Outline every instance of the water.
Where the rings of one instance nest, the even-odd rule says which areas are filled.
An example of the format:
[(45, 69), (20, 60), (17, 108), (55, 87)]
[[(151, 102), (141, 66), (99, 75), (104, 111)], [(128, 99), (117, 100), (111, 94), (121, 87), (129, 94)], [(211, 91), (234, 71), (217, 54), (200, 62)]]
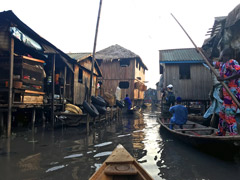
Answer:
[(179, 180), (192, 180), (239, 179), (240, 175), (240, 157), (236, 157), (232, 160), (226, 160), (206, 154), (173, 139), (159, 130), (160, 127), (156, 120), (160, 110), (148, 108), (143, 111), (143, 113), (136, 117), (130, 116), (99, 124), (91, 130), (90, 134), (86, 135), (84, 128), (80, 127), (73, 128), (65, 127), (53, 131), (49, 130), (42, 130), (38, 128), (34, 134), (30, 130), (18, 133), (9, 140), (5, 139), (0, 139), (0, 179), (9, 180), (15, 179), (24, 180), (84, 180), (89, 178), (100, 166), (118, 144), (122, 144), (135, 159), (151, 174), (154, 179)]

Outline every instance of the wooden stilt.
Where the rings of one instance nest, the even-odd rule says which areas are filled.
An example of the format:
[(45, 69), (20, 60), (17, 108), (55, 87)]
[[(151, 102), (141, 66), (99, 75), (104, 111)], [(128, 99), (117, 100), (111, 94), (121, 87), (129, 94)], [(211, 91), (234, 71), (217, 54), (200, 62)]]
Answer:
[(65, 65), (64, 72), (64, 78), (63, 91), (63, 97), (62, 95), (63, 101), (63, 108), (62, 106), (63, 112), (65, 110), (65, 106), (64, 102), (66, 95), (66, 82), (67, 72), (67, 68)]
[(45, 128), (46, 126), (46, 119), (43, 108), (41, 111), (42, 123), (43, 121), (42, 127)]
[(12, 113), (12, 109), (13, 93), (13, 74), (14, 58), (14, 40), (12, 36), (10, 39), (10, 55), (9, 72), (9, 80), (8, 85), (9, 89), (8, 106), (8, 121), (7, 136), (10, 137), (11, 135), (11, 129)]
[(54, 124), (55, 120), (54, 115), (54, 101), (55, 87), (55, 54), (53, 54), (52, 59), (52, 94), (51, 109), (51, 118), (52, 126), (54, 129)]
[(0, 130), (0, 135), (4, 134), (4, 119), (3, 112), (0, 112), (0, 128), (1, 132)]
[(33, 108), (32, 111), (32, 131), (34, 131), (35, 124), (36, 116), (36, 108)]

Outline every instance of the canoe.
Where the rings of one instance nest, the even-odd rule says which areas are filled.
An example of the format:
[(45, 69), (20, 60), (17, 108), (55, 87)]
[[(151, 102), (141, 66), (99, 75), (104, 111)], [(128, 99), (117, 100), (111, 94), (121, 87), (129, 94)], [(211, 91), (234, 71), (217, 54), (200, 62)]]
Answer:
[(127, 151), (120, 143), (114, 150), (112, 153), (101, 166), (91, 177), (89, 180), (130, 180), (128, 179), (135, 180), (153, 180), (153, 179), (142, 167)]
[(138, 115), (141, 111), (142, 110), (141, 107), (137, 106), (132, 107), (131, 109), (127, 109), (127, 107), (123, 108), (122, 113), (123, 114), (134, 115)]
[(152, 104), (150, 103), (144, 103), (143, 106), (148, 107), (152, 106)]
[(217, 129), (215, 128), (205, 126), (191, 121), (187, 121), (187, 122), (184, 126), (183, 124), (183, 129), (180, 129), (178, 125), (174, 125), (173, 130), (169, 128), (169, 120), (165, 120), (162, 118), (158, 118), (158, 122), (160, 123), (160, 134), (162, 130), (163, 131), (164, 131), (171, 135), (175, 138), (184, 142), (190, 145), (200, 149), (204, 151), (218, 153), (222, 153), (226, 154), (231, 153), (240, 152), (240, 135), (235, 136), (231, 136), (227, 134), (226, 136), (216, 136)]

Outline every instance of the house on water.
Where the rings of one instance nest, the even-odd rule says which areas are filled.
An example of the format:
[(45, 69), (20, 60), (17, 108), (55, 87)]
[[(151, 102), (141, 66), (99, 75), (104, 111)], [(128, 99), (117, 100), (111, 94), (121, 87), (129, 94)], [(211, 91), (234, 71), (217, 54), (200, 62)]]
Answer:
[(159, 56), (160, 72), (161, 76), (160, 81), (162, 83), (157, 86), (165, 88), (169, 84), (173, 84), (173, 89), (176, 96), (179, 96), (185, 101), (191, 102), (196, 101), (203, 101), (205, 102), (209, 100), (209, 94), (212, 87), (212, 80), (210, 72), (207, 68), (203, 65), (204, 61), (200, 54), (193, 48), (184, 48), (180, 49), (159, 50)]
[[(82, 105), (84, 100), (85, 100), (87, 95), (90, 84), (90, 80), (92, 63), (92, 54), (90, 53), (68, 53), (69, 56), (77, 62), (74, 65), (74, 94), (73, 103), (78, 105)], [(98, 87), (97, 86), (98, 82), (98, 78), (102, 77), (102, 73), (99, 67), (97, 62), (95, 60), (93, 71), (93, 77), (92, 90), (91, 95), (95, 96), (99, 93), (97, 91)]]
[[(73, 104), (74, 96), (74, 71), (73, 67), (76, 62), (66, 54), (45, 39), (39, 35), (24, 23), (11, 11), (5, 11), (0, 13), (0, 92), (0, 130), (3, 130), (7, 126), (8, 135), (11, 134), (12, 121), (15, 124), (21, 123), (22, 118), (18, 114), (28, 112), (31, 114), (33, 127), (35, 121), (36, 113), (43, 113), (41, 114), (49, 119), (54, 127), (55, 117), (55, 112), (64, 110), (64, 104), (66, 101)], [(32, 121), (29, 117), (28, 121)], [(44, 121), (45, 118), (40, 118)]]
[(97, 52), (95, 56), (98, 63), (102, 72), (103, 77), (99, 80), (101, 81), (103, 90), (114, 95), (118, 86), (121, 90), (121, 99), (125, 99), (127, 93), (134, 104), (135, 105), (139, 105), (143, 102), (144, 96), (144, 92), (147, 88), (144, 83), (145, 79), (145, 71), (148, 70), (146, 66), (143, 62), (141, 58), (137, 55), (129, 50), (116, 44)]

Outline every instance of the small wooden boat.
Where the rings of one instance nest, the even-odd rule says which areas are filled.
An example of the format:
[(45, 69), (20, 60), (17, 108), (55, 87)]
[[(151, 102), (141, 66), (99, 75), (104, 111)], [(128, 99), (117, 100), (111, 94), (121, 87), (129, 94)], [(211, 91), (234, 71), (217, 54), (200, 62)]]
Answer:
[(135, 115), (141, 112), (142, 108), (141, 110), (141, 107), (137, 106), (135, 106), (130, 109), (126, 108), (128, 107), (123, 108), (122, 113), (125, 114), (131, 115)]
[(151, 107), (153, 105), (150, 103), (144, 103), (143, 106), (146, 107)]
[(169, 128), (169, 120), (165, 120), (161, 118), (158, 118), (158, 122), (161, 124), (160, 128), (160, 132), (165, 130), (165, 131), (169, 133), (174, 137), (184, 142), (200, 149), (204, 151), (218, 153), (225, 152), (224, 154), (236, 152), (240, 152), (240, 135), (234, 136), (228, 136), (230, 135), (222, 136), (216, 136), (217, 129), (209, 127), (204, 126), (200, 124), (189, 121), (184, 125), (182, 129), (177, 125), (174, 125), (174, 128), (172, 129)]
[(106, 160), (98, 170), (94, 173), (90, 179), (91, 180), (130, 180), (128, 179), (135, 180), (153, 180), (153, 179), (141, 166), (126, 150), (123, 146), (119, 144), (114, 150), (112, 153)]

